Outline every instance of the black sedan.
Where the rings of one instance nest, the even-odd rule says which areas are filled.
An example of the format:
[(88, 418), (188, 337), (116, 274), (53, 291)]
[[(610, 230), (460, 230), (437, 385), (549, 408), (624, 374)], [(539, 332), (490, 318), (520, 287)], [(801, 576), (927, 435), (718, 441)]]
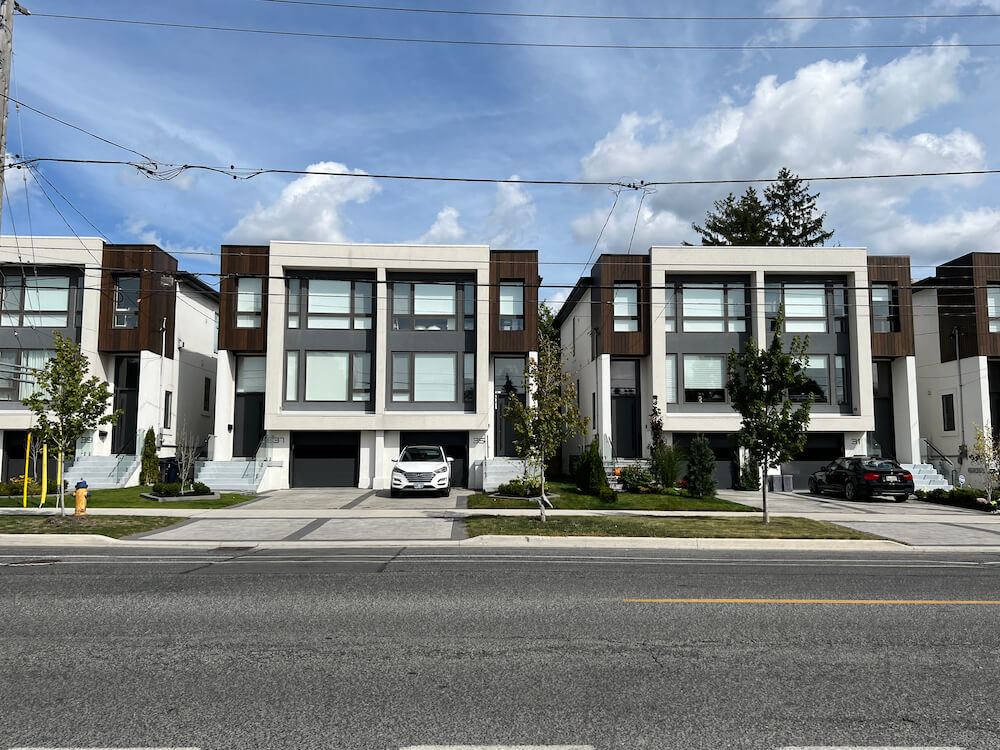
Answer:
[(851, 500), (861, 497), (890, 496), (897, 502), (905, 502), (914, 491), (914, 483), (912, 474), (904, 469), (894, 459), (860, 456), (838, 458), (827, 466), (811, 475), (808, 482), (810, 493), (815, 494), (831, 491), (843, 494), (846, 499)]

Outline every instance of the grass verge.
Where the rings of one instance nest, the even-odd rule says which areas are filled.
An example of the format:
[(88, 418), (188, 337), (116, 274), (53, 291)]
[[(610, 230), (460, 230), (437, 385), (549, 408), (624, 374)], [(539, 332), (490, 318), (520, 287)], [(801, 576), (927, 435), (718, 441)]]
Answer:
[(883, 539), (877, 536), (824, 522), (801, 518), (783, 517), (773, 518), (768, 525), (758, 518), (700, 518), (588, 517), (568, 517), (550, 518), (545, 524), (533, 518), (517, 517), (494, 517), (474, 516), (465, 520), (468, 537), (490, 534), (509, 535), (641, 537), (786, 539), (833, 539), (864, 540)]
[[(551, 499), (554, 507), (561, 510), (607, 510), (611, 509), (677, 511), (724, 511), (751, 512), (759, 509), (718, 498), (698, 498), (679, 493), (655, 494), (642, 494), (620, 493), (616, 502), (607, 503), (594, 496), (582, 493), (572, 482), (550, 481), (547, 485), (550, 493), (555, 493), (559, 497)], [(537, 502), (533, 500), (494, 498), (486, 494), (476, 494), (469, 497), (467, 507), (471, 509), (537, 509)]]
[[(194, 509), (214, 509), (227, 507), (253, 499), (253, 496), (234, 493), (225, 493), (217, 500), (180, 500), (162, 503), (140, 497), (140, 493), (151, 492), (151, 487), (140, 486), (123, 488), (92, 490), (88, 495), (88, 507), (99, 508), (171, 508)], [(1, 497), (0, 507), (22, 507), (22, 497)], [(55, 507), (57, 497), (53, 494), (49, 494), (44, 507)], [(38, 507), (39, 496), (28, 496), (28, 508)], [(72, 491), (67, 491), (65, 498), (67, 508), (72, 508), (74, 503)]]
[(150, 531), (172, 525), (185, 520), (174, 517), (140, 516), (98, 516), (79, 518), (72, 516), (19, 516), (0, 516), (0, 533), (7, 534), (92, 534), (118, 538)]

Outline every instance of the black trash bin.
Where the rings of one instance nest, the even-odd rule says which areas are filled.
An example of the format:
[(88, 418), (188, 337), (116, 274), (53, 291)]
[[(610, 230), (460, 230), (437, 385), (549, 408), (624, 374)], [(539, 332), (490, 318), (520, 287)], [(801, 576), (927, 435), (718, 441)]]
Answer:
[(176, 457), (160, 458), (159, 473), (159, 481), (162, 483), (178, 483), (180, 480), (180, 476), (178, 463)]

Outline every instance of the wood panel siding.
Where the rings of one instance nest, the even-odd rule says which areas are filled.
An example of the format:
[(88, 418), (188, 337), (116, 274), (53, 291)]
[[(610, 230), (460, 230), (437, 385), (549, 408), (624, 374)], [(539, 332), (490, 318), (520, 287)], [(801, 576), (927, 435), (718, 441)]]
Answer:
[[(268, 315), (269, 271), (269, 246), (223, 245), (221, 249), (220, 315), (219, 349), (237, 352), (265, 352)], [(258, 277), (262, 278), (262, 303), (261, 326), (257, 328), (236, 328), (237, 279), (242, 276)], [(284, 290), (279, 290), (276, 285), (276, 294)]]
[[(911, 286), (910, 264), (908, 256), (869, 256), (868, 261), (869, 285), (883, 282), (894, 284), (896, 289), (898, 308), (899, 330), (888, 333), (877, 333), (872, 330), (872, 357), (896, 357), (915, 355), (912, 293)], [(864, 292), (859, 290), (858, 298), (863, 299)]]
[[(106, 245), (103, 250), (99, 339), (99, 350), (103, 352), (137, 352), (145, 350), (171, 358), (174, 356), (177, 260), (155, 245)], [(140, 278), (138, 326), (134, 328), (114, 328), (114, 317), (116, 277), (136, 275)], [(167, 348), (163, 352), (164, 341)]]
[[(538, 320), (538, 295), (541, 279), (538, 274), (538, 251), (490, 251), (489, 327), (490, 351), (497, 353), (525, 353), (537, 350)], [(500, 331), (499, 285), (501, 281), (518, 280), (524, 283), (524, 326), (522, 331)]]
[(937, 286), (937, 300), (941, 358), (942, 362), (955, 360), (955, 339), (953, 333), (957, 329), (959, 338), (959, 357), (964, 358), (975, 356), (1000, 356), (1000, 333), (989, 333), (988, 286), (1000, 286), (1000, 253), (970, 253), (938, 266), (932, 285)]
[[(597, 353), (624, 356), (647, 356), (650, 350), (650, 328), (651, 324), (650, 309), (650, 288), (651, 280), (649, 258), (645, 255), (604, 254), (600, 256), (594, 266), (592, 294), (592, 321), (597, 321)], [(639, 331), (614, 331), (614, 286), (616, 282), (636, 282), (639, 289), (638, 299)]]

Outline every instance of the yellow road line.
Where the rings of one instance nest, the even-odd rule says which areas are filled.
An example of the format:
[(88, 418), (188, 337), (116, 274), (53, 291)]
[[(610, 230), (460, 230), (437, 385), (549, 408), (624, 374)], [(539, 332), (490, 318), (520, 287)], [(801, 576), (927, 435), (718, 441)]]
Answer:
[(944, 600), (922, 599), (792, 599), (770, 598), (626, 598), (622, 600), (627, 603), (709, 603), (760, 604), (890, 604), (959, 605), (1000, 605), (1000, 600)]

